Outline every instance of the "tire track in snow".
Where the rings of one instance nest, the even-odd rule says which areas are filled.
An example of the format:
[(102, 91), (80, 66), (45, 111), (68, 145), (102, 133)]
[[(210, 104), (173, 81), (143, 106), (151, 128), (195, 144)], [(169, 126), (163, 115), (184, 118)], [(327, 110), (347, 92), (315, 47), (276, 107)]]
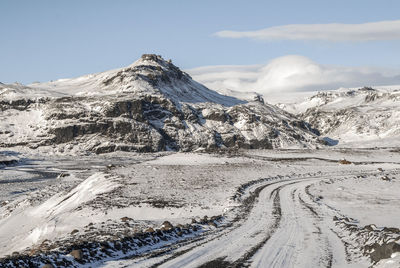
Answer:
[(279, 187), (273, 190), (270, 195), (270, 199), (274, 198), (273, 199), (273, 208), (272, 215), (276, 216), (276, 221), (272, 227), (268, 232), (266, 237), (258, 244), (252, 248), (243, 256), (238, 260), (234, 262), (233, 267), (238, 267), (249, 266), (250, 264), (250, 259), (266, 244), (273, 234), (278, 227), (280, 223), (282, 217), (282, 213), (280, 203), (280, 196), (279, 194), (282, 188), (292, 184), (299, 183), (297, 182), (293, 182), (286, 184)]
[[(326, 225), (322, 231), (322, 220), (326, 220), (325, 213), (315, 209), (308, 201), (315, 202), (307, 193), (307, 186), (319, 181), (332, 178), (332, 174), (307, 177), (282, 181), (266, 181), (264, 185), (258, 186), (243, 202), (248, 211), (243, 212), (237, 220), (227, 227), (204, 236), (204, 238), (189, 241), (180, 247), (175, 244), (165, 250), (165, 255), (159, 254), (154, 258), (139, 257), (138, 261), (129, 264), (124, 267), (197, 267), (201, 268), (226, 267), (331, 267), (334, 260), (330, 242), (333, 238), (325, 233), (329, 231)], [(309, 260), (302, 263), (301, 259)]]
[[(325, 267), (330, 268), (332, 267), (333, 260), (333, 256), (332, 247), (329, 241), (329, 239), (325, 234), (324, 238), (323, 235), (326, 231), (323, 234), (321, 227), (317, 223), (321, 223), (324, 219), (311, 204), (306, 202), (301, 196), (299, 192), (298, 198), (301, 204), (306, 209), (313, 215), (318, 222), (314, 222), (314, 224), (318, 231), (317, 233), (319, 237), (321, 242), (325, 245), (326, 250), (326, 254), (325, 256), (321, 256), (321, 260), (320, 262), (322, 265), (325, 261), (326, 262)], [(304, 192), (302, 192), (307, 194), (306, 192), (312, 184), (310, 184), (304, 188)]]
[(201, 246), (194, 249), (190, 252), (163, 264), (159, 267), (199, 267), (203, 268), (218, 267), (245, 267), (250, 265), (250, 260), (258, 250), (265, 245), (279, 225), (282, 213), (280, 203), (280, 192), (285, 186), (295, 184), (305, 179), (295, 180), (281, 181), (258, 187), (256, 196), (253, 210), (249, 212), (249, 217), (245, 218), (243, 223), (238, 227), (219, 239), (210, 241)]
[[(262, 223), (263, 215), (259, 215), (260, 212), (271, 216), (273, 211), (280, 214), (279, 199), (279, 195), (276, 195), (275, 203), (276, 209), (272, 210), (273, 200), (269, 200), (271, 196), (271, 192), (281, 185), (294, 183), (293, 180), (279, 181), (275, 181), (265, 180), (264, 185), (258, 186), (247, 198), (243, 200), (243, 207), (233, 223), (226, 228), (216, 233), (213, 233), (200, 242), (198, 240), (194, 242), (182, 247), (173, 252), (167, 249), (165, 251), (167, 255), (161, 257), (156, 260), (140, 258), (137, 262), (132, 263), (128, 266), (134, 265), (136, 267), (196, 267), (205, 263), (206, 267), (208, 262), (212, 259), (214, 264), (219, 263), (216, 267), (227, 267), (228, 262), (232, 268), (233, 262), (223, 261), (232, 250), (226, 250), (224, 255), (218, 248), (224, 248), (225, 244), (229, 244), (233, 238), (244, 236), (241, 240), (244, 244), (239, 249), (233, 250), (239, 252), (233, 256), (239, 258), (243, 255), (242, 260), (249, 258), (248, 249), (254, 247), (254, 242), (263, 241), (265, 235), (264, 231), (270, 229)], [(264, 206), (264, 203), (259, 201), (260, 199), (271, 201), (267, 207)], [(260, 228), (251, 223), (250, 219), (257, 223), (261, 224), (263, 228)], [(201, 249), (205, 249), (202, 255), (198, 253)], [(266, 188), (269, 191), (265, 192)], [(205, 258), (206, 255), (210, 257)], [(272, 219), (273, 217), (267, 217)]]
[(322, 222), (323, 216), (318, 213), (312, 206), (306, 203), (302, 196), (305, 195), (305, 187), (321, 179), (314, 179), (314, 181), (307, 180), (299, 181), (291, 185), (287, 185), (281, 191), (281, 199), (282, 219), (281, 224), (278, 229), (269, 240), (264, 247), (259, 250), (252, 260), (251, 267), (331, 267), (332, 263), (333, 255), (329, 240), (325, 233), (321, 230), (323, 226)]

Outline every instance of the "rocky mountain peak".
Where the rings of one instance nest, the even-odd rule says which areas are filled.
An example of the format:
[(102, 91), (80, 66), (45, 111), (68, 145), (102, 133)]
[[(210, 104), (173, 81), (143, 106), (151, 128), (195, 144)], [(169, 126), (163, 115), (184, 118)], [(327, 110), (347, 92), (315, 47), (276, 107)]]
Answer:
[[(141, 69), (147, 69), (148, 71), (159, 72), (172, 72), (179, 73), (181, 77), (182, 75), (183, 77), (183, 72), (176, 66), (173, 64), (171, 60), (165, 60), (161, 55), (151, 54), (143, 54), (139, 59), (129, 66), (128, 65), (128, 69), (140, 70)], [(190, 75), (185, 74), (188, 76)]]
[(161, 55), (151, 54), (143, 54), (140, 58), (127, 68), (126, 67), (125, 71), (133, 71), (134, 74), (143, 74), (147, 76), (151, 80), (160, 80), (164, 82), (171, 82), (171, 79), (177, 79), (179, 80), (184, 78), (187, 80), (192, 78), (188, 74), (181, 71), (178, 67), (173, 64), (171, 60), (167, 60), (163, 59)]
[(377, 90), (371, 87), (365, 86), (363, 87), (358, 89), (358, 91), (369, 92), (377, 92)]
[(143, 62), (148, 61), (157, 63), (161, 65), (171, 64), (172, 62), (171, 60), (165, 61), (161, 55), (153, 54), (142, 54), (141, 58), (138, 60)]

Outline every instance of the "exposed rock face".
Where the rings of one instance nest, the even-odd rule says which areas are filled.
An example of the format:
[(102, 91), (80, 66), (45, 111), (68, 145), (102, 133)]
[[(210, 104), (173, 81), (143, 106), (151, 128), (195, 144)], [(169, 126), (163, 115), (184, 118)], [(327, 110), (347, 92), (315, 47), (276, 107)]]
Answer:
[(393, 242), (388, 242), (390, 243), (385, 243), (381, 245), (377, 244), (377, 243), (372, 246), (373, 251), (370, 255), (371, 259), (373, 263), (376, 263), (382, 259), (385, 259), (390, 258), (393, 253), (400, 252), (400, 244)]
[[(200, 148), (208, 149), (225, 148), (278, 148), (288, 146), (311, 147), (318, 143), (318, 132), (307, 123), (276, 107), (259, 101), (249, 103), (230, 97), (221, 95), (192, 80), (190, 76), (171, 63), (163, 60), (160, 56), (144, 54), (142, 58), (129, 67), (108, 72), (86, 76), (79, 78), (34, 85), (36, 90), (43, 92), (51, 92), (56, 90), (68, 93), (68, 96), (60, 96), (59, 93), (43, 98), (29, 99), (17, 104), (24, 109), (2, 106), (8, 115), (16, 117), (25, 117), (28, 123), (23, 126), (11, 126), (1, 146), (12, 146), (24, 141), (30, 146), (55, 146), (62, 150), (73, 150), (106, 153), (120, 150), (146, 152), (169, 150), (191, 151)], [(21, 133), (20, 128), (26, 128), (25, 135), (10, 136), (10, 133)], [(5, 95), (1, 101), (7, 102)]]

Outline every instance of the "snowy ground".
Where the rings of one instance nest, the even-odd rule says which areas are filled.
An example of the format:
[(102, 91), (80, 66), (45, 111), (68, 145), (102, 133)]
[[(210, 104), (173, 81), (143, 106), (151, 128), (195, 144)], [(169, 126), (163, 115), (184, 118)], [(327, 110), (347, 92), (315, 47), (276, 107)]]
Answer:
[[(135, 154), (127, 153), (115, 153), (98, 156), (47, 156), (7, 151), (0, 154), (3, 159), (15, 159), (20, 162), (0, 167), (0, 266), (18, 266), (28, 259), (40, 266), (49, 261), (55, 266), (100, 267), (308, 267), (400, 267), (398, 254), (380, 254), (380, 247), (392, 242), (400, 244), (400, 207), (400, 151), (395, 149), (339, 149), (335, 150), (254, 150), (220, 154), (184, 153)], [(69, 255), (70, 248), (80, 248), (84, 254), (80, 260)], [(165, 221), (174, 226), (166, 228)]]

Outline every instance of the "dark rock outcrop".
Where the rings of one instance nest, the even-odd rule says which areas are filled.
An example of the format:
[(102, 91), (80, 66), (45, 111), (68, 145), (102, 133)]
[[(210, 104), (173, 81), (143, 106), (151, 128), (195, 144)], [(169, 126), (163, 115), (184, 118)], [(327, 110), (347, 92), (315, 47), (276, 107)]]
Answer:
[(373, 251), (370, 253), (371, 261), (374, 263), (376, 263), (382, 259), (385, 259), (390, 258), (393, 253), (400, 252), (400, 244), (393, 242), (388, 242), (390, 243), (385, 243), (381, 245), (376, 243), (372, 247)]

